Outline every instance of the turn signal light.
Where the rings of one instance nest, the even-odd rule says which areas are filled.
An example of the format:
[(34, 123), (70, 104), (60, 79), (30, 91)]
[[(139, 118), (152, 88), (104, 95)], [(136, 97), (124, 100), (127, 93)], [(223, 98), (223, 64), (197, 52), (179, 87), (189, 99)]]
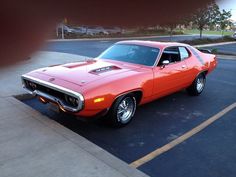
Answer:
[(42, 97), (39, 97), (39, 100), (43, 103), (45, 104), (49, 102)]
[(96, 98), (95, 100), (94, 98), (94, 103), (96, 103), (104, 101), (104, 98)]

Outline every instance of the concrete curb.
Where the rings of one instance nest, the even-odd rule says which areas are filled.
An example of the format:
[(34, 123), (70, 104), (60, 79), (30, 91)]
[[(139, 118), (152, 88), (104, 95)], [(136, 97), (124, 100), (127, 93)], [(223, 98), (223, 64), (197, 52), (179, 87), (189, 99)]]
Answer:
[[(219, 58), (225, 60), (236, 60), (236, 56), (235, 54), (231, 52), (232, 53), (228, 52), (225, 52), (225, 54), (216, 54), (217, 58)], [(236, 44), (236, 42), (223, 42), (221, 43), (206, 44), (202, 45), (196, 45), (193, 47), (201, 47), (199, 48), (204, 47), (209, 47), (218, 46), (225, 45)]]
[[(142, 36), (138, 37), (140, 36), (134, 37), (124, 37), (108, 38), (91, 38), (75, 39), (55, 39), (47, 40), (47, 42), (62, 42), (77, 41), (91, 41), (95, 40), (93, 41), (106, 40), (122, 40), (137, 39), (137, 38), (140, 39), (156, 38), (166, 37), (170, 37), (170, 35), (166, 35), (162, 36)], [(171, 37), (187, 36), (196, 36), (195, 34), (191, 35), (192, 34), (189, 34), (185, 35), (174, 35)]]
[(194, 47), (207, 47), (216, 46), (223, 45), (232, 44), (236, 44), (236, 42), (222, 42), (220, 43), (205, 44), (199, 45), (194, 45)]
[[(27, 113), (31, 115), (36, 119), (41, 122), (46, 126), (54, 131), (58, 134), (62, 136), (78, 146), (86, 152), (90, 154), (96, 158), (117, 171), (121, 174), (127, 177), (148, 177), (147, 175), (140, 171), (136, 169), (129, 166), (128, 164), (109, 153), (95, 144), (89, 141), (83, 137), (66, 128), (53, 120), (43, 115), (27, 105), (26, 105), (20, 101), (12, 97), (11, 96), (8, 100), (19, 107), (23, 108)], [(22, 99), (32, 98), (32, 96), (28, 94), (23, 94), (19, 96)]]

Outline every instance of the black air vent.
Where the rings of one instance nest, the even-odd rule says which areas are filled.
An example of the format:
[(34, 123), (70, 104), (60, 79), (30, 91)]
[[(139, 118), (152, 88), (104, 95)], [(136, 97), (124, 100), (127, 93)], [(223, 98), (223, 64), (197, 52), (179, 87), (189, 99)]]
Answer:
[(121, 69), (119, 67), (115, 66), (105, 66), (107, 67), (103, 67), (101, 68), (95, 69), (89, 72), (89, 73), (96, 74), (97, 74), (109, 71), (114, 70)]

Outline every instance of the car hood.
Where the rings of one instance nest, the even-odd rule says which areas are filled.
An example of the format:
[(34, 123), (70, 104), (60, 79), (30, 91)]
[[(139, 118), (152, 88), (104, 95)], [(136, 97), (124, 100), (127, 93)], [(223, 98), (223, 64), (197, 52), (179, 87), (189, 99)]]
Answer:
[(52, 66), (40, 69), (36, 71), (40, 73), (41, 74), (47, 75), (53, 78), (63, 80), (82, 86), (87, 84), (104, 78), (105, 77), (111, 77), (117, 74), (130, 71), (131, 70), (135, 70), (141, 67), (140, 65), (130, 64), (129, 63), (117, 62), (109, 60), (104, 60), (98, 59), (100, 60), (89, 60), (85, 61), (66, 64), (62, 65)]

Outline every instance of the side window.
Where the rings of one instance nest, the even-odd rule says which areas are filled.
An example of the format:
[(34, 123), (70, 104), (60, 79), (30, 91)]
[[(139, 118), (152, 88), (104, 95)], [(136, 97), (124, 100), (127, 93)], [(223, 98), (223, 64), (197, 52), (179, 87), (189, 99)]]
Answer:
[(190, 55), (188, 51), (185, 47), (179, 47), (179, 49), (181, 60), (183, 60), (187, 58), (189, 58)]
[(167, 60), (171, 63), (175, 63), (176, 62), (181, 61), (180, 52), (178, 47), (170, 47), (166, 48), (163, 52), (162, 55), (158, 64), (158, 66), (161, 66), (163, 61), (166, 60)]

